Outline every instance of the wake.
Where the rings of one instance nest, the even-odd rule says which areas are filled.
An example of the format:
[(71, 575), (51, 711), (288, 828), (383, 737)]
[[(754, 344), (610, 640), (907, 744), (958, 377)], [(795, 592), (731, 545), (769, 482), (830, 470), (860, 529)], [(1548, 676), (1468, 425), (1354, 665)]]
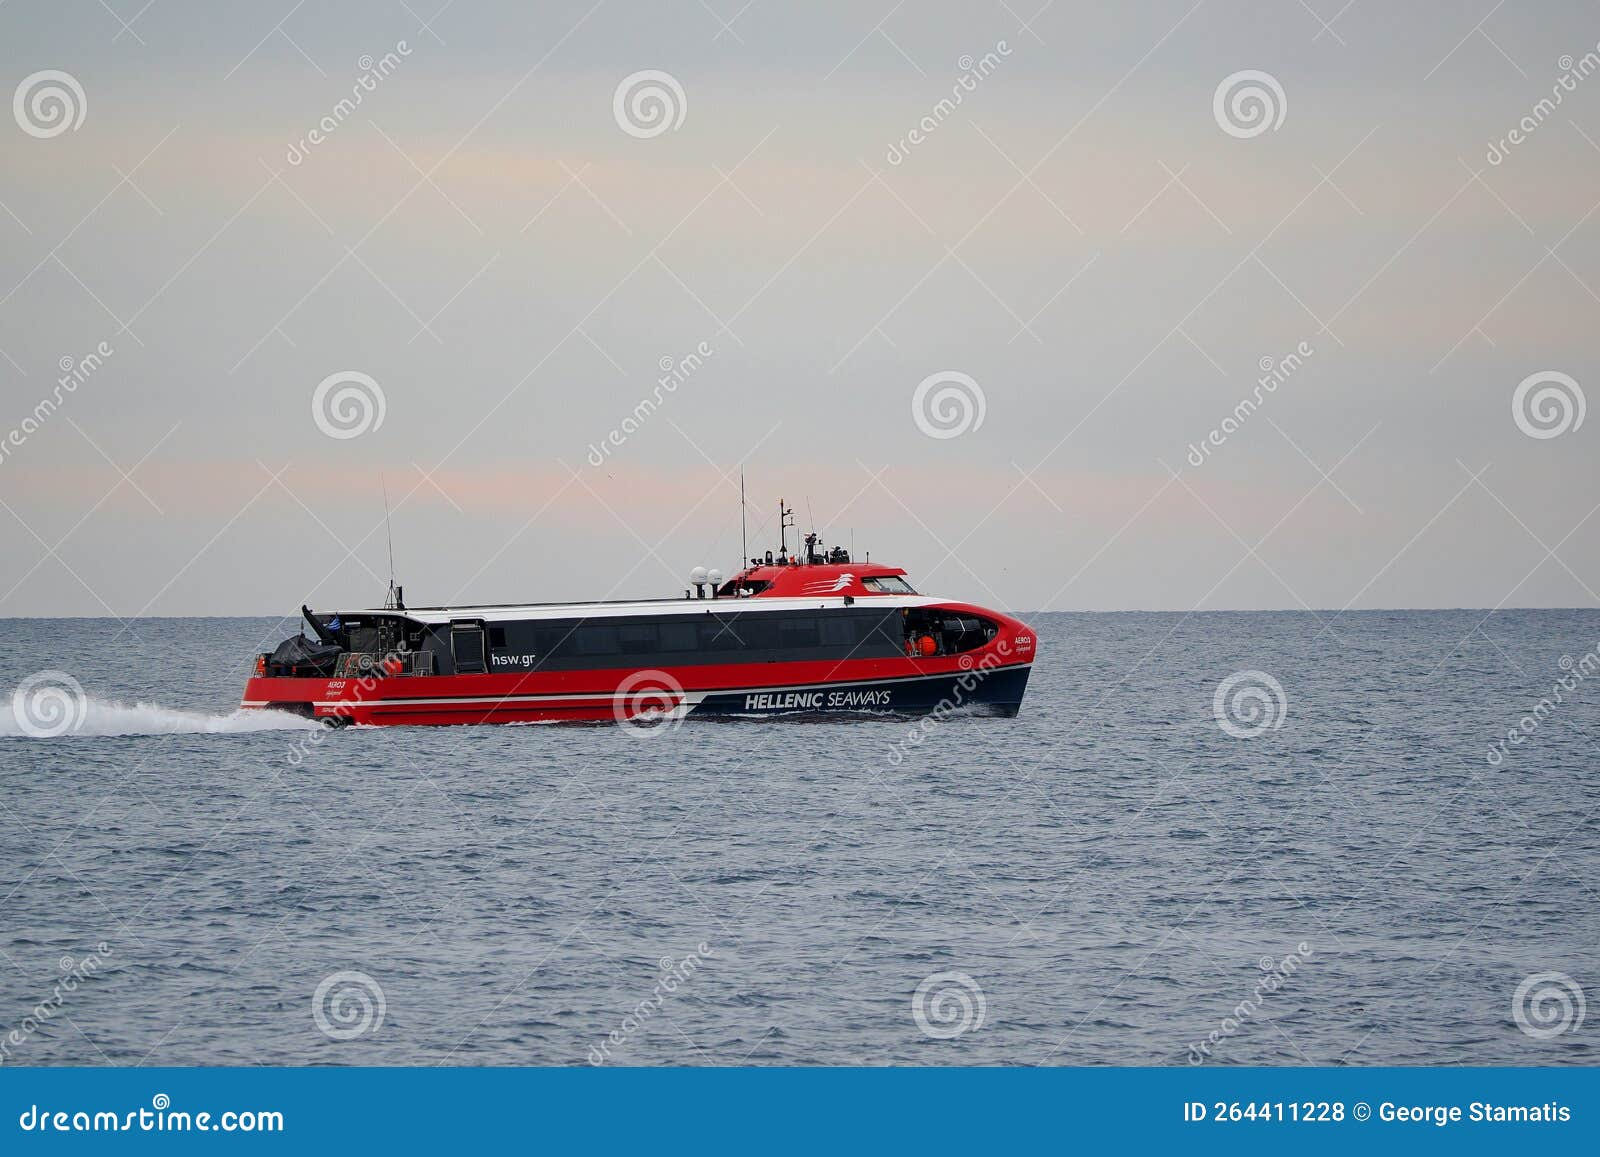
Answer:
[(0, 737), (47, 738), (150, 736), (173, 734), (233, 734), (288, 730), (313, 730), (321, 726), (314, 721), (282, 711), (236, 709), (226, 715), (178, 709), (143, 703), (127, 704), (90, 697), (43, 702), (35, 691), (32, 695), (20, 687), (7, 704), (0, 705)]

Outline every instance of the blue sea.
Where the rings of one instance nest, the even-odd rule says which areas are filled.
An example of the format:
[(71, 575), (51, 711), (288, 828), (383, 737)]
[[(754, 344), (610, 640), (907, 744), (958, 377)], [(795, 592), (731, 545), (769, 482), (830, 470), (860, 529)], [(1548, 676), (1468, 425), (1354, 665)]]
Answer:
[[(1597, 1064), (1600, 1056), (1600, 801), (1600, 611), (1029, 614), (1042, 650), (1019, 718), (693, 721), (641, 735), (611, 726), (321, 730), (298, 720), (233, 711), (252, 656), (295, 627), (277, 619), (6, 620), (0, 661), (0, 734), (0, 1064), (877, 1065)], [(32, 717), (54, 686), (66, 716)]]

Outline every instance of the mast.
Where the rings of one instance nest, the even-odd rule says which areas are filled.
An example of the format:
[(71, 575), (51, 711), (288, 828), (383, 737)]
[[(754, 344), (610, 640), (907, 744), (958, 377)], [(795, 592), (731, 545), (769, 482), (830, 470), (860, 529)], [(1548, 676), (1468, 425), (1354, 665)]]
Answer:
[(786, 529), (793, 525), (793, 510), (785, 505), (784, 501), (781, 497), (779, 501), (780, 511), (780, 555), (785, 559), (789, 558), (786, 543)]
[(749, 564), (749, 559), (747, 543), (745, 485), (744, 472), (741, 464), (740, 477), (741, 534), (741, 563), (740, 570), (745, 569)]

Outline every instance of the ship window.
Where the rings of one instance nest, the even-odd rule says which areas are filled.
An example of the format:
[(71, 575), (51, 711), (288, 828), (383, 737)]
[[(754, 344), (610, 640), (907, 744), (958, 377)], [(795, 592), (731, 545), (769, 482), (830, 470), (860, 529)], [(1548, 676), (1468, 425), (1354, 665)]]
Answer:
[(660, 647), (662, 651), (677, 652), (694, 651), (698, 646), (698, 634), (695, 623), (690, 622), (669, 622), (660, 624), (659, 631)]
[(741, 625), (733, 621), (724, 622), (714, 618), (699, 625), (702, 649), (713, 651), (723, 651), (741, 649), (744, 645), (742, 637), (743, 631)]
[(590, 625), (579, 627), (575, 633), (577, 654), (586, 655), (615, 654), (620, 650), (617, 629), (610, 626), (596, 626)]
[(744, 615), (735, 622), (734, 627), (741, 639), (745, 648), (753, 650), (771, 650), (780, 646), (780, 635), (778, 626), (771, 615)]
[(495, 650), (504, 650), (506, 646), (506, 632), (504, 627), (495, 626), (488, 628), (489, 647)]
[(573, 649), (572, 628), (568, 626), (540, 627), (531, 632), (534, 644), (530, 649), (535, 653), (545, 657), (570, 655)]
[(785, 649), (815, 648), (820, 645), (819, 621), (813, 617), (804, 618), (786, 618), (780, 624), (780, 646)]
[(624, 653), (633, 654), (654, 652), (657, 648), (657, 628), (653, 623), (621, 625), (618, 630), (620, 648)]
[(863, 618), (860, 623), (863, 644), (870, 647), (886, 647), (896, 653), (901, 650), (903, 630), (899, 614), (892, 613), (879, 619)]
[(862, 579), (862, 585), (868, 590), (876, 593), (895, 594), (916, 594), (914, 589), (902, 576), (869, 576)]
[(854, 647), (858, 641), (857, 616), (832, 616), (821, 619), (821, 645), (833, 647)]

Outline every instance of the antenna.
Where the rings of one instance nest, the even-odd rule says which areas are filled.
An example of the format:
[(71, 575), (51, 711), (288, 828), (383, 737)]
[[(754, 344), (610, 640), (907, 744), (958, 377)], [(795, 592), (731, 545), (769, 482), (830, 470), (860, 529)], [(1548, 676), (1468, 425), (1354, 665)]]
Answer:
[(741, 534), (741, 560), (740, 569), (744, 570), (748, 566), (749, 558), (747, 544), (746, 517), (745, 483), (743, 467), (741, 463), (740, 476)]
[(388, 553), (389, 575), (385, 606), (396, 606), (392, 533), (389, 502), (387, 498), (386, 481), (380, 473), (380, 485), (383, 497), (385, 512), (385, 527)]

